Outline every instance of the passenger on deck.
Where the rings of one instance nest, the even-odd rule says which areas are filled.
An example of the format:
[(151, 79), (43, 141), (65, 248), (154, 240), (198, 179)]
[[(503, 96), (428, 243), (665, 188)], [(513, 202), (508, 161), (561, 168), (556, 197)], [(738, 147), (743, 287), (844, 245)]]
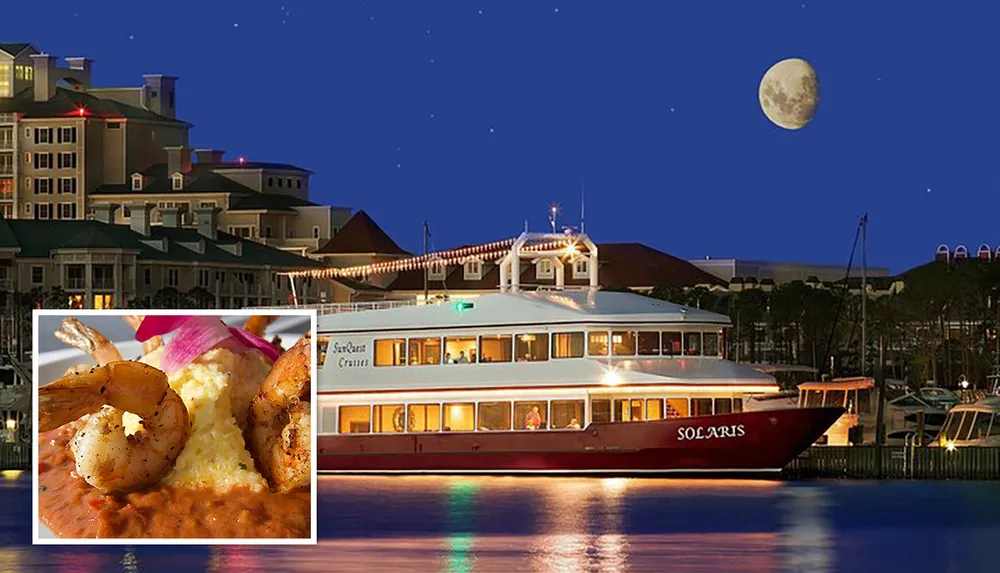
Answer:
[(448, 364), (454, 364), (455, 360), (452, 358), (450, 353), (446, 353), (445, 358), (445, 363)]
[(526, 419), (525, 423), (526, 429), (532, 430), (536, 430), (540, 428), (542, 422), (538, 406), (533, 406), (531, 411), (526, 415)]
[(459, 357), (456, 362), (456, 363), (465, 364), (469, 363), (469, 361), (465, 354), (464, 350), (460, 352)]
[(581, 425), (580, 424), (576, 418), (573, 418), (567, 426), (566, 429), (581, 429)]

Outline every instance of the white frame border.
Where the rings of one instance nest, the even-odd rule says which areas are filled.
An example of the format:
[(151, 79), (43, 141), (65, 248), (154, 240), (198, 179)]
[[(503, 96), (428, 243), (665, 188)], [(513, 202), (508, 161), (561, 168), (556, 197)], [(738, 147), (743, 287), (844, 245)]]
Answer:
[[(314, 309), (290, 309), (286, 311), (247, 309), (125, 309), (105, 310), (83, 309), (33, 309), (32, 314), (32, 426), (32, 545), (107, 545), (114, 546), (155, 545), (316, 545), (318, 541), (317, 507), (318, 503), (317, 414), (318, 410), (317, 381), (317, 315)], [(296, 539), (241, 538), (229, 539), (197, 538), (39, 538), (38, 473), (38, 355), (38, 317), (43, 316), (73, 316), (78, 317), (108, 315), (120, 316), (131, 314), (158, 315), (239, 316), (243, 315), (306, 316), (310, 317), (311, 349), (312, 358), (311, 371), (312, 377), (310, 403), (312, 432), (311, 441), (311, 525), (310, 538)]]

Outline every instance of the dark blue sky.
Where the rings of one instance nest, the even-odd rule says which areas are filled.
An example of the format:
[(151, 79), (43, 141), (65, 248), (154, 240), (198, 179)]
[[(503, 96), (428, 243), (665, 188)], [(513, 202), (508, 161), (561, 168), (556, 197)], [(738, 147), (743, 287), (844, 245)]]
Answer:
[[(313, 200), (365, 209), (406, 248), (420, 250), (422, 220), (429, 219), (436, 248), (515, 236), (528, 219), (533, 230), (545, 229), (547, 205), (560, 203), (566, 224), (578, 221), (581, 181), (586, 187), (587, 231), (598, 241), (639, 241), (683, 257), (713, 256), (846, 263), (859, 214), (870, 213), (869, 264), (901, 270), (928, 260), (939, 243), (998, 244), (996, 150), (1000, 5), (988, 2), (707, 1), (414, 1), (178, 0), (163, 2), (50, 0), (42, 12), (31, 2), (5, 2), (1, 39), (28, 42), (58, 56), (94, 57), (97, 83), (137, 85), (143, 72), (178, 75), (180, 116), (194, 123), (192, 145), (218, 147), (253, 160), (292, 162), (314, 171)], [(813, 123), (795, 133), (776, 127), (761, 112), (756, 95), (760, 78), (774, 62), (791, 57), (804, 57), (818, 69), (821, 101)]]

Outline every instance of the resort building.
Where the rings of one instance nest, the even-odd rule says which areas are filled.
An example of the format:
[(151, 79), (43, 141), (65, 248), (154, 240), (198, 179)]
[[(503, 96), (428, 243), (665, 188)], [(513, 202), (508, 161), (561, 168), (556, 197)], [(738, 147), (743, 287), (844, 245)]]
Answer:
[[(57, 57), (40, 52), (30, 44), (0, 43), (0, 214), (7, 219), (78, 220), (92, 216), (95, 205), (145, 203), (153, 206), (151, 225), (163, 225), (164, 209), (178, 209), (178, 227), (196, 229), (195, 208), (216, 207), (220, 209), (216, 222), (220, 231), (300, 254), (310, 253), (329, 240), (351, 215), (349, 209), (319, 205), (309, 200), (309, 171), (293, 165), (238, 160), (225, 162), (222, 150), (189, 148), (190, 124), (177, 117), (177, 77), (156, 74), (143, 76), (143, 85), (128, 87), (96, 87), (92, 85), (92, 61), (83, 57), (66, 58), (66, 68), (58, 65)], [(116, 211), (115, 222), (129, 225), (131, 210), (127, 208)]]

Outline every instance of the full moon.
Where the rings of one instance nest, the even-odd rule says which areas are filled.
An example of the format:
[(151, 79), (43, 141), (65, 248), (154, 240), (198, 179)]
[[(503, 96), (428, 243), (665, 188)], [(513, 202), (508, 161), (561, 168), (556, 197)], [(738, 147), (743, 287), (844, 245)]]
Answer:
[(759, 98), (762, 111), (773, 123), (785, 129), (796, 130), (805, 126), (812, 119), (819, 101), (819, 93), (817, 75), (813, 67), (805, 60), (794, 58), (783, 60), (773, 65), (764, 75), (759, 85)]

